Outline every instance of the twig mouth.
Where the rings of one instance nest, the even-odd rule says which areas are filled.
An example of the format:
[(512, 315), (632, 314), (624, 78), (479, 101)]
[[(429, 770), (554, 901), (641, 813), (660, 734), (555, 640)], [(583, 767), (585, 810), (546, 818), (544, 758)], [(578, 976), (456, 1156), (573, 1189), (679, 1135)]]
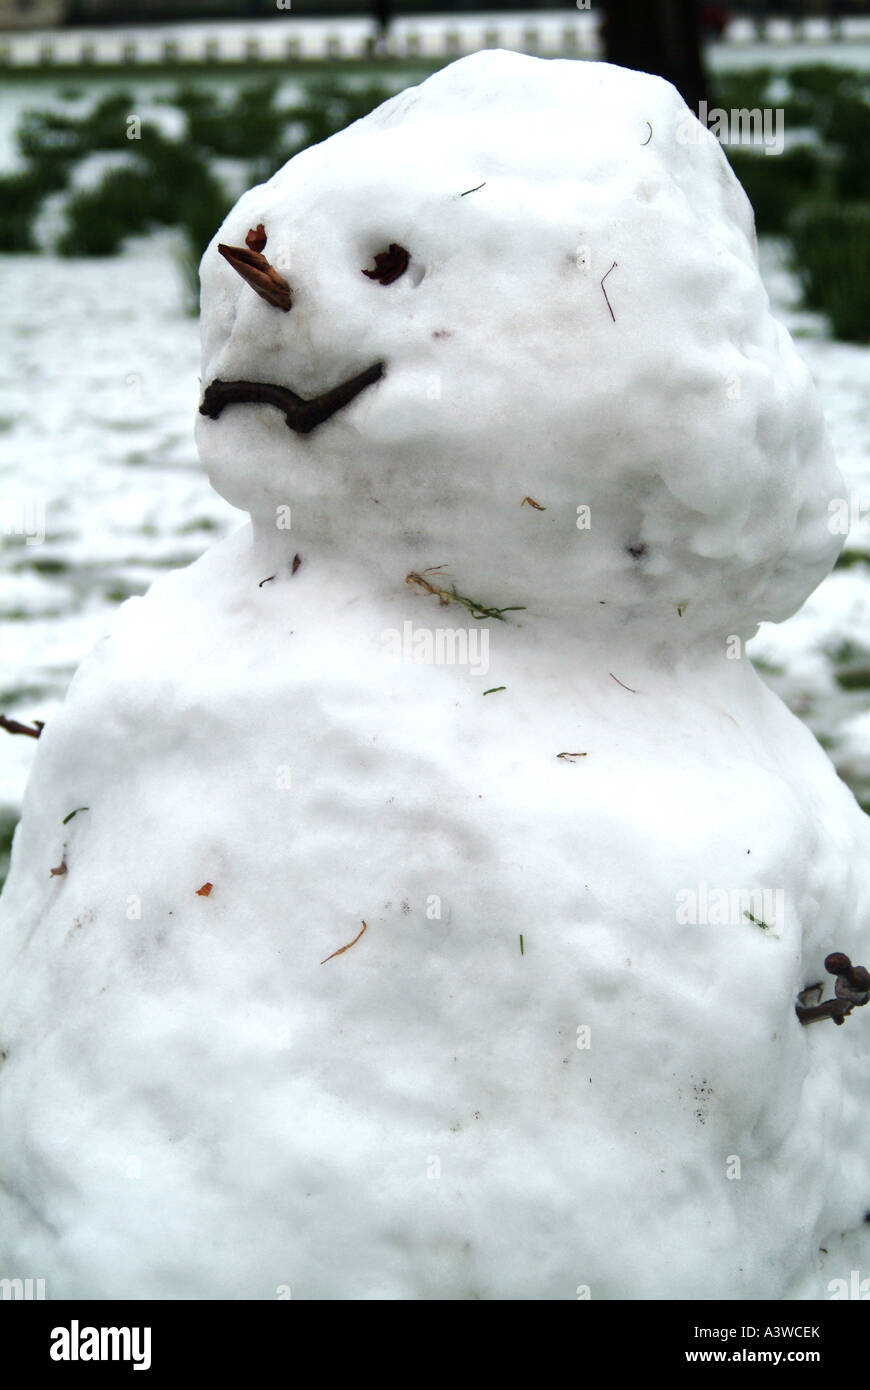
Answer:
[(198, 412), (216, 420), (227, 405), (245, 403), (273, 405), (283, 412), (288, 427), (298, 433), (307, 434), (357, 397), (366, 387), (375, 383), (384, 375), (385, 365), (379, 362), (319, 396), (306, 400), (288, 388), (280, 385), (260, 382), (213, 380), (205, 391)]

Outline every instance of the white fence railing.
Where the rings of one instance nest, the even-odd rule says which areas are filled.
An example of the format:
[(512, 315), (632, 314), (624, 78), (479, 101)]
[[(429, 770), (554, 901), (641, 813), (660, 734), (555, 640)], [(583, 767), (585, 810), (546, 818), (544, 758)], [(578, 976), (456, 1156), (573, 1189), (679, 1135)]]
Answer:
[[(288, 15), (286, 20), (116, 28), (111, 30), (70, 29), (0, 33), (0, 65), (13, 68), (113, 66), (145, 66), (170, 63), (203, 64), (274, 63), (330, 59), (360, 59), (373, 55), (373, 26), (363, 18), (337, 22), (301, 20)], [(543, 56), (601, 57), (598, 15), (592, 9), (533, 15), (428, 16), (417, 21), (399, 20), (391, 29), (386, 53), (395, 58), (451, 58), (489, 47), (501, 47)], [(870, 41), (870, 18), (845, 19), (838, 24), (815, 18), (802, 21), (771, 19), (765, 27), (764, 38), (768, 43)], [(759, 40), (756, 26), (749, 20), (732, 20), (723, 37), (726, 44), (737, 46)]]

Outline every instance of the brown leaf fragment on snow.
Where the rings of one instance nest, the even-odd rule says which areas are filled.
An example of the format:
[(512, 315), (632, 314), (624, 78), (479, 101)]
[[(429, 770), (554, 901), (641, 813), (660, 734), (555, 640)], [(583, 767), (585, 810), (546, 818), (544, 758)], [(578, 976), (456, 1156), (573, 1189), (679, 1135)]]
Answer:
[(211, 882), (205, 882), (200, 888), (196, 890), (196, 895), (201, 896), (208, 897), (212, 891), (213, 885)]
[(353, 940), (335, 951), (321, 961), (322, 964), (347, 951), (359, 940), (367, 928), (367, 923), (363, 920), (361, 930)]

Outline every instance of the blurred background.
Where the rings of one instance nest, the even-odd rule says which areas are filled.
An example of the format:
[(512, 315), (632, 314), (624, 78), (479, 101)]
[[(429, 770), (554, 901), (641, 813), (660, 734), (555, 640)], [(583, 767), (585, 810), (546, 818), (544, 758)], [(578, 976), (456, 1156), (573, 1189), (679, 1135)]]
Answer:
[[(798, 615), (783, 625), (762, 627), (749, 652), (764, 677), (814, 730), (866, 811), (870, 811), (870, 177), (870, 6), (857, 0), (719, 5), (688, 0), (611, 0), (596, 4), (454, 2), (448, 13), (415, 0), (315, 0), (0, 0), (0, 715), (31, 734), (52, 717), (75, 669), (120, 601), (145, 590), (160, 570), (187, 564), (244, 520), (209, 489), (193, 447), (193, 422), (198, 403), (197, 265), (203, 249), (239, 194), (292, 157), (461, 54), (492, 46), (587, 62), (601, 57), (668, 76), (692, 105), (748, 114), (729, 122), (726, 152), (755, 206), (762, 268), (771, 298), (815, 375), (846, 484), (834, 525), (848, 535), (839, 564)], [(36, 742), (27, 732), (0, 731), (0, 883)], [(779, 152), (765, 152), (763, 111), (770, 131), (783, 133)]]

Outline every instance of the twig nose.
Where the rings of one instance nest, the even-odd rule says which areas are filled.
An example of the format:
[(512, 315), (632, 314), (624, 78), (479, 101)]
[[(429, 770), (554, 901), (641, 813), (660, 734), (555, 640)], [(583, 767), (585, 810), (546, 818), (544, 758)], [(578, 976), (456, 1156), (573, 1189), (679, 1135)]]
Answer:
[(248, 247), (237, 247), (219, 244), (217, 250), (256, 293), (268, 303), (285, 311), (289, 311), (292, 306), (291, 290), (288, 284), (269, 262), (263, 254)]

